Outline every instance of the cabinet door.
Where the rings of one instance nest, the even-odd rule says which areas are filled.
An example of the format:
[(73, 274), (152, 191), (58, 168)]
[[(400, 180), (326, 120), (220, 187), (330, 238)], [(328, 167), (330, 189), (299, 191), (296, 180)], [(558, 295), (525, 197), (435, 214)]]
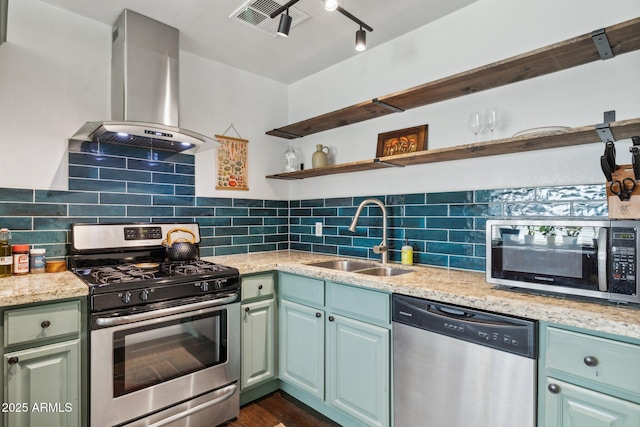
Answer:
[[(544, 427), (635, 427), (640, 426), (640, 405), (551, 378), (547, 378), (544, 403), (545, 418)], [(548, 389), (551, 384), (557, 387), (558, 392), (554, 394)]]
[(9, 411), (7, 415), (8, 426), (15, 427), (71, 427), (80, 425), (79, 421), (81, 412), (79, 396), (80, 384), (80, 340), (74, 340), (61, 343), (4, 354), (4, 370), (7, 394), (4, 402), (23, 405), (24, 412)]
[(259, 301), (242, 305), (242, 326), (241, 330), (242, 340), (241, 383), (242, 389), (258, 384), (271, 379), (275, 378), (275, 298)]
[(283, 299), (280, 304), (279, 355), (281, 380), (285, 381), (323, 400), (324, 397), (324, 311), (299, 304)]
[(370, 426), (388, 426), (390, 415), (390, 345), (389, 330), (362, 322), (337, 315), (330, 315), (327, 324), (327, 402)]

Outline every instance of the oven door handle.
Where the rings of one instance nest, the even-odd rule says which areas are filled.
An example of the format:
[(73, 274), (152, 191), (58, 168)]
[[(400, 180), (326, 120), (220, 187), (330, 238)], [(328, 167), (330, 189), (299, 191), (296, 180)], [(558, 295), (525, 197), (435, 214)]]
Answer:
[(161, 420), (146, 427), (159, 427), (168, 425), (179, 419), (189, 416), (195, 413), (205, 409), (209, 407), (220, 403), (228, 399), (236, 392), (237, 386), (236, 384), (232, 384), (217, 391), (225, 394), (216, 398), (212, 400), (184, 411)]
[(114, 317), (99, 317), (95, 320), (97, 325), (106, 327), (119, 325), (157, 318), (180, 313), (192, 311), (204, 308), (210, 308), (234, 302), (238, 299), (237, 293), (229, 296), (195, 303), (161, 309), (137, 314)]
[(597, 242), (598, 240), (597, 258), (598, 268), (598, 272), (597, 276), (598, 280), (598, 287), (599, 291), (605, 292), (608, 290), (607, 257), (608, 252), (607, 243), (608, 243), (607, 228), (603, 227), (598, 230)]

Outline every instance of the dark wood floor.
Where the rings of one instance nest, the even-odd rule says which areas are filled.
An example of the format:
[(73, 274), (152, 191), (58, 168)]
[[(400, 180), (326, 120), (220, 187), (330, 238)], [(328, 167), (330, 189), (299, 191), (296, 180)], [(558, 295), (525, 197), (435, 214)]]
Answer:
[(280, 423), (284, 424), (287, 427), (340, 427), (340, 425), (330, 420), (282, 391), (276, 391), (270, 395), (241, 407), (238, 419), (228, 424), (227, 427), (274, 427)]

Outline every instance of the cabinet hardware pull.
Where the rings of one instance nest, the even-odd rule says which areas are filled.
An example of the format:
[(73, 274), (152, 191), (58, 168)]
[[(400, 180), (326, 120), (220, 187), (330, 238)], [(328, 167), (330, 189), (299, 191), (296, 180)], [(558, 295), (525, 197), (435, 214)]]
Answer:
[(19, 359), (18, 357), (14, 356), (13, 356), (8, 359), (8, 364), (10, 365), (14, 365), (18, 363)]
[(320, 312), (316, 312), (315, 316), (318, 318), (322, 317), (321, 316), (321, 313)]
[(51, 322), (47, 320), (43, 321), (42, 320), (41, 327), (44, 328), (42, 329), (47, 328), (51, 326)]
[(333, 322), (335, 320), (334, 316), (329, 316), (328, 320), (331, 322)]
[(560, 392), (560, 388), (557, 384), (553, 384), (553, 383), (548, 385), (548, 390), (553, 394), (557, 394)]
[(258, 286), (258, 289), (261, 290), (263, 289), (263, 285), (262, 284)]
[(245, 307), (245, 312), (249, 312), (250, 311), (250, 307)]
[(596, 357), (590, 356), (586, 356), (583, 360), (586, 366), (593, 367), (596, 366), (598, 364), (598, 360)]

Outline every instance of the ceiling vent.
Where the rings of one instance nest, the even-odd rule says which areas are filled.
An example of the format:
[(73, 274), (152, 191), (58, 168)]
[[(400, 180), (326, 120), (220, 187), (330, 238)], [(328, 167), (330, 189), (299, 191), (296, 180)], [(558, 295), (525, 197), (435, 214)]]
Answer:
[[(274, 37), (278, 36), (277, 33), (279, 21), (279, 17), (271, 19), (269, 15), (288, 2), (286, 0), (248, 0), (228, 17)], [(292, 19), (292, 28), (309, 18), (309, 15), (294, 7), (289, 7), (289, 14)]]

